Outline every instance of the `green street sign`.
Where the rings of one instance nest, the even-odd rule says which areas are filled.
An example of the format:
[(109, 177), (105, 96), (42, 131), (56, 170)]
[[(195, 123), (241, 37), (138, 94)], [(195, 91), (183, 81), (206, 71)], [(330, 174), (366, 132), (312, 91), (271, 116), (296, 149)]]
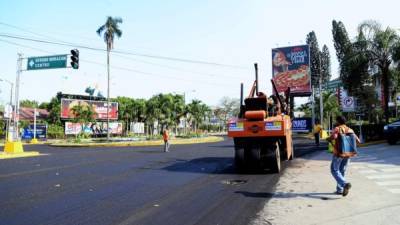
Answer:
[(47, 69), (66, 68), (67, 64), (67, 55), (55, 55), (51, 56), (31, 57), (28, 58), (27, 65), (27, 70), (34, 70)]
[(343, 85), (342, 81), (338, 78), (339, 79), (332, 80), (328, 82), (325, 86), (325, 89), (330, 91), (334, 91), (339, 87), (343, 87)]

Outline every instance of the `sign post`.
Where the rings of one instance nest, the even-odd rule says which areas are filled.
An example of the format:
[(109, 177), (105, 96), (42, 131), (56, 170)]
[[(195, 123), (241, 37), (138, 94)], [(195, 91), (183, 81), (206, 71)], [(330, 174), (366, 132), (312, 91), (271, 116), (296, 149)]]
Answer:
[[(13, 117), (14, 121), (13, 128), (14, 126), (14, 136), (13, 141), (6, 143), (4, 148), (4, 152), (9, 153), (22, 153), (24, 152), (22, 144), (20, 140), (19, 133), (20, 132), (18, 127), (19, 125), (19, 99), (20, 77), (23, 70), (22, 67), (22, 60), (24, 59), (21, 53), (18, 53), (17, 67), (17, 71), (15, 87), (15, 109)], [(30, 57), (26, 58), (27, 60), (27, 66), (26, 70), (54, 69), (61, 68), (67, 68), (67, 53), (62, 55), (43, 56), (37, 57)], [(31, 140), (35, 143), (36, 138)], [(75, 70), (79, 67), (74, 67)]]
[(31, 141), (32, 144), (37, 144), (38, 142), (37, 138), (36, 137), (36, 121), (37, 111), (35, 107), (34, 110), (34, 120), (33, 135), (33, 139)]
[(355, 101), (354, 97), (350, 96), (347, 96), (343, 98), (342, 102), (341, 106), (342, 104), (342, 111), (345, 112), (354, 112), (355, 110)]
[(27, 70), (34, 70), (47, 69), (66, 68), (67, 66), (67, 55), (55, 55), (51, 56), (33, 57), (29, 57), (27, 61)]

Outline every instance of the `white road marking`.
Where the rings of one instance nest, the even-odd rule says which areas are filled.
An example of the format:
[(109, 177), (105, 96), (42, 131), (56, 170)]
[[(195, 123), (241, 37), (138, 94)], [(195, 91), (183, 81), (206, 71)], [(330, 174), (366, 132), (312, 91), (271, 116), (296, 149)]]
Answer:
[(391, 180), (393, 181), (389, 181), (375, 182), (379, 185), (384, 186), (389, 186), (400, 185), (400, 181), (398, 180)]
[[(383, 160), (374, 160), (376, 161), (364, 162), (352, 162), (352, 164), (357, 166), (372, 167), (393, 167), (393, 165), (391, 164), (381, 164), (387, 162)], [(374, 163), (379, 163), (377, 164), (372, 164)]]
[(396, 178), (400, 178), (400, 174), (377, 174), (379, 175), (375, 175), (365, 176), (369, 179), (387, 179)]
[(378, 158), (374, 157), (366, 157), (362, 158), (356, 158), (351, 160), (355, 162), (367, 161), (371, 160), (375, 160)]
[(357, 172), (364, 173), (378, 173), (378, 171), (371, 169), (367, 169), (365, 170), (360, 170)]
[(381, 171), (386, 172), (400, 172), (400, 167), (395, 167), (391, 168), (380, 168)]
[(391, 193), (398, 194), (400, 194), (400, 189), (388, 189)]

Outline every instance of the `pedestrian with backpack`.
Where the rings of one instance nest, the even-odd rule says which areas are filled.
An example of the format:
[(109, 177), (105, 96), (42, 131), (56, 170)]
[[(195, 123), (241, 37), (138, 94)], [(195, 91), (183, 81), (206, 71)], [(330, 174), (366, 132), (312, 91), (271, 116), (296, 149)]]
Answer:
[(346, 169), (347, 169), (351, 158), (357, 154), (357, 147), (356, 142), (359, 143), (361, 142), (355, 134), (353, 130), (346, 125), (346, 118), (343, 116), (337, 116), (336, 119), (337, 124), (332, 133), (330, 137), (326, 140), (330, 142), (334, 141), (333, 155), (330, 168), (332, 175), (337, 182), (336, 193), (345, 196), (348, 194), (351, 187), (351, 183), (346, 181), (345, 176)]

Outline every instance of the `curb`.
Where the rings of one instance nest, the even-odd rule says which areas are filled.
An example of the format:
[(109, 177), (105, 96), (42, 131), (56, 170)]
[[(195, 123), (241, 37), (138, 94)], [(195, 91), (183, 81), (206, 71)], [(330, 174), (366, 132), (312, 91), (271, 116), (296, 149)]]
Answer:
[(372, 145), (381, 144), (388, 142), (385, 140), (379, 140), (377, 141), (373, 141), (360, 144), (359, 145), (360, 147), (364, 147)]
[[(130, 142), (108, 143), (81, 143), (59, 144), (57, 143), (49, 144), (50, 146), (59, 147), (119, 147), (140, 146), (144, 147), (147, 146), (159, 146), (164, 144), (165, 143), (161, 140), (156, 140), (152, 141), (144, 141)], [(186, 139), (172, 139), (169, 143), (176, 145), (189, 144), (210, 143), (219, 142), (224, 140), (224, 138), (222, 137), (217, 137), (213, 136), (211, 137), (204, 138)]]
[(5, 159), (19, 158), (32, 157), (44, 155), (45, 154), (40, 154), (40, 153), (35, 151), (31, 152), (33, 151), (29, 151), (27, 152), (18, 153), (12, 154), (0, 153), (0, 160)]

